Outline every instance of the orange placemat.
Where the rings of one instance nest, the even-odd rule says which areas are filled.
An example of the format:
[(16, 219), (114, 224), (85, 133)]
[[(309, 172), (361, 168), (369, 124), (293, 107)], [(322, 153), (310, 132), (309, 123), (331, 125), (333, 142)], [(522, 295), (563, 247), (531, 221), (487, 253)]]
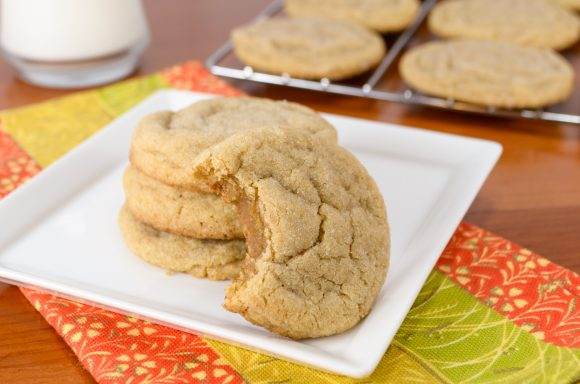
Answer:
[[(22, 288), (22, 292), (72, 349), (86, 369), (101, 383), (351, 383), (574, 383), (580, 379), (580, 276), (492, 233), (462, 222), (446, 248), (391, 345), (373, 374), (368, 378), (356, 380), (319, 371), (177, 330), (58, 297), (48, 293)], [(188, 62), (152, 75), (30, 106), (0, 113), (0, 199), (62, 155), (155, 90), (170, 87), (236, 96), (241, 93), (208, 73), (198, 62)]]

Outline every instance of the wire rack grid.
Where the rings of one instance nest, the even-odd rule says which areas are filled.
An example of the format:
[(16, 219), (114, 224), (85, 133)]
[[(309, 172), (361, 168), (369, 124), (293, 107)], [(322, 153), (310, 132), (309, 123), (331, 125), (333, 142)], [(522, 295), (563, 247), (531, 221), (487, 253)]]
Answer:
[[(337, 82), (332, 82), (326, 78), (316, 81), (297, 78), (293, 78), (288, 74), (276, 75), (254, 71), (251, 66), (242, 66), (236, 67), (223, 64), (224, 59), (233, 52), (233, 45), (230, 39), (210, 55), (206, 61), (206, 65), (213, 74), (232, 79), (244, 80), (308, 90), (380, 100), (464, 112), (501, 117), (540, 120), (574, 124), (580, 124), (580, 114), (576, 113), (570, 113), (537, 109), (517, 109), (512, 110), (481, 106), (457, 101), (452, 99), (446, 99), (424, 95), (408, 88), (400, 91), (392, 91), (381, 89), (376, 87), (414, 36), (424, 22), (437, 0), (424, 0), (421, 5), (416, 18), (396, 39), (383, 59), (370, 75), (359, 85)], [(283, 0), (275, 0), (256, 16), (255, 21), (275, 16), (283, 10)]]

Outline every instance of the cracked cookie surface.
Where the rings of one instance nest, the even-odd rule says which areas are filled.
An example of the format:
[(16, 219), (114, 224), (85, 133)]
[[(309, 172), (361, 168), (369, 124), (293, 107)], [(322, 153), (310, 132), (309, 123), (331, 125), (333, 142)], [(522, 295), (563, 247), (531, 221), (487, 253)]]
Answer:
[(243, 234), (235, 208), (232, 204), (227, 203), (215, 195), (184, 188), (170, 186), (160, 182), (146, 175), (133, 167), (129, 166), (125, 171), (123, 182), (126, 199), (126, 206), (138, 220), (159, 230), (201, 239), (243, 239)]
[(194, 239), (160, 231), (137, 220), (125, 206), (119, 212), (118, 221), (122, 236), (126, 244), (135, 255), (152, 264), (170, 271), (186, 273), (196, 277), (217, 280), (232, 279), (239, 274), (241, 261), (244, 256), (246, 248), (243, 240), (208, 240)]
[(295, 103), (290, 102), (246, 97), (226, 98), (222, 97), (199, 101), (177, 112), (165, 111), (152, 114), (142, 119), (134, 132), (131, 147), (130, 160), (132, 165), (149, 176), (169, 185), (185, 187), (193, 187), (196, 181), (192, 179), (192, 163), (196, 156), (205, 149), (236, 133), (257, 127), (270, 127), (280, 129), (293, 129), (302, 130), (331, 142), (336, 142), (336, 130), (313, 110)]
[(568, 98), (574, 87), (574, 72), (569, 63), (560, 55), (552, 50), (518, 46), (513, 44), (488, 41), (477, 41), (457, 40), (459, 41), (431, 42), (418, 46), (405, 53), (400, 62), (399, 71), (404, 81), (412, 87), (426, 94), (490, 106), (509, 108), (534, 108), (555, 104)]
[(317, 17), (334, 19), (358, 24), (367, 28), (375, 30), (382, 33), (402, 30), (413, 21), (417, 13), (419, 6), (418, 0), (300, 0), (285, 0), (285, 10), (290, 16), (297, 17)]
[(239, 59), (256, 70), (279, 74), (285, 73), (298, 78), (316, 79), (327, 78), (333, 80), (343, 79), (363, 73), (377, 65), (384, 55), (386, 50), (383, 40), (378, 34), (358, 25), (334, 20), (310, 18), (275, 18), (240, 27), (233, 31), (232, 38), (235, 52)]
[(325, 336), (342, 332), (354, 326), (368, 314), (384, 282), (389, 262), (389, 232), (383, 199), (375, 183), (357, 159), (345, 149), (299, 132), (267, 129), (255, 129), (230, 137), (199, 155), (195, 162), (195, 178), (224, 199), (237, 204), (249, 251), (242, 264), (242, 271), (226, 292), (225, 308), (240, 314), (253, 323), (285, 336), (297, 339)]
[(462, 38), (491, 40), (515, 43), (520, 45), (561, 50), (573, 45), (578, 39), (580, 35), (580, 24), (576, 15), (569, 11), (548, 1), (539, 0), (447, 0), (437, 4), (431, 12), (428, 21), (429, 29), (435, 34), (444, 38)]

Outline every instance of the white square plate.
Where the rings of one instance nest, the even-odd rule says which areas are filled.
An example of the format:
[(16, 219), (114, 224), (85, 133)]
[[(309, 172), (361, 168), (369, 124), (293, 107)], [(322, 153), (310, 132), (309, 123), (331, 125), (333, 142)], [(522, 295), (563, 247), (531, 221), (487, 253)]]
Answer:
[(213, 96), (181, 91), (161, 91), (148, 98), (73, 150), (0, 202), (0, 279), (43, 288), (184, 329), (190, 330), (314, 367), (354, 377), (362, 377), (372, 373), (387, 348), (433, 266), (501, 153), (501, 147), (497, 143), (376, 122), (332, 115), (324, 115), (338, 130), (341, 144), (355, 153), (378, 183), (386, 202), (392, 234), (391, 268), (384, 286), (370, 315), (355, 328), (341, 335), (305, 341), (295, 341), (279, 337), (251, 324), (238, 315), (222, 309), (224, 290), (228, 283), (200, 280), (184, 275), (167, 276), (164, 271), (145, 263), (130, 253), (124, 245), (116, 225), (117, 213), (124, 200), (121, 182), (122, 171), (126, 165), (132, 130), (141, 117), (157, 110), (181, 108), (195, 101)]

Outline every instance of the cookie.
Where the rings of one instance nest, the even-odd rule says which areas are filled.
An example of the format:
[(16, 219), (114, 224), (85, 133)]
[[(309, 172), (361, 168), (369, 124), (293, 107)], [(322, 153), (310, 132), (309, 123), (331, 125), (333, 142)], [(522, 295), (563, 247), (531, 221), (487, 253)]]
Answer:
[(462, 38), (500, 41), (516, 43), (520, 45), (561, 50), (573, 45), (578, 39), (580, 34), (580, 25), (576, 16), (569, 11), (555, 4), (542, 0), (446, 0), (437, 4), (430, 14), (428, 24), (430, 29), (434, 34), (444, 38)]
[(352, 327), (368, 314), (384, 282), (389, 262), (389, 234), (384, 202), (376, 184), (358, 160), (345, 149), (297, 131), (284, 131), (265, 128), (243, 132), (227, 139), (204, 152), (195, 160), (194, 177), (225, 199), (237, 205), (245, 235), (248, 252), (239, 275), (227, 290), (224, 307), (240, 314), (253, 323), (285, 336), (297, 339), (325, 336), (340, 333)]
[(152, 264), (170, 271), (187, 273), (195, 277), (217, 280), (231, 279), (237, 276), (240, 270), (240, 263), (245, 253), (245, 245), (243, 240), (203, 240), (190, 238), (159, 231), (137, 220), (125, 206), (119, 212), (118, 221), (121, 233), (129, 249), (142, 259)]
[(124, 173), (123, 183), (126, 199), (126, 206), (137, 219), (159, 230), (185, 236), (203, 239), (243, 239), (243, 234), (234, 205), (225, 202), (217, 196), (189, 189), (174, 187), (162, 183), (146, 175), (133, 167), (129, 166)]
[(285, 10), (291, 17), (315, 17), (328, 18), (357, 24), (381, 33), (399, 31), (405, 28), (415, 19), (419, 6), (419, 0), (307, 0), (285, 0)]
[(276, 18), (261, 21), (235, 29), (232, 34), (235, 53), (241, 61), (259, 71), (281, 74), (286, 73), (295, 78), (316, 79), (327, 78), (331, 80), (345, 79), (363, 73), (376, 66), (384, 55), (386, 50), (383, 40), (378, 34), (358, 25), (334, 20), (310, 18)]
[(134, 132), (131, 147), (130, 159), (133, 166), (149, 176), (169, 185), (184, 187), (191, 187), (196, 184), (191, 175), (192, 160), (202, 151), (225, 138), (238, 132), (262, 126), (283, 129), (292, 129), (303, 130), (313, 135), (317, 135), (330, 142), (336, 142), (336, 129), (315, 112), (308, 108), (295, 103), (255, 98), (214, 98), (197, 102), (186, 108), (176, 112), (166, 111), (151, 114), (141, 121)]
[(508, 108), (534, 108), (546, 106), (565, 100), (573, 91), (574, 75), (572, 67), (562, 56), (551, 50), (518, 46), (513, 44), (488, 41), (450, 41), (446, 42), (431, 42), (416, 47), (405, 53), (400, 62), (399, 70), (404, 81), (412, 87), (426, 94), (483, 105)]

